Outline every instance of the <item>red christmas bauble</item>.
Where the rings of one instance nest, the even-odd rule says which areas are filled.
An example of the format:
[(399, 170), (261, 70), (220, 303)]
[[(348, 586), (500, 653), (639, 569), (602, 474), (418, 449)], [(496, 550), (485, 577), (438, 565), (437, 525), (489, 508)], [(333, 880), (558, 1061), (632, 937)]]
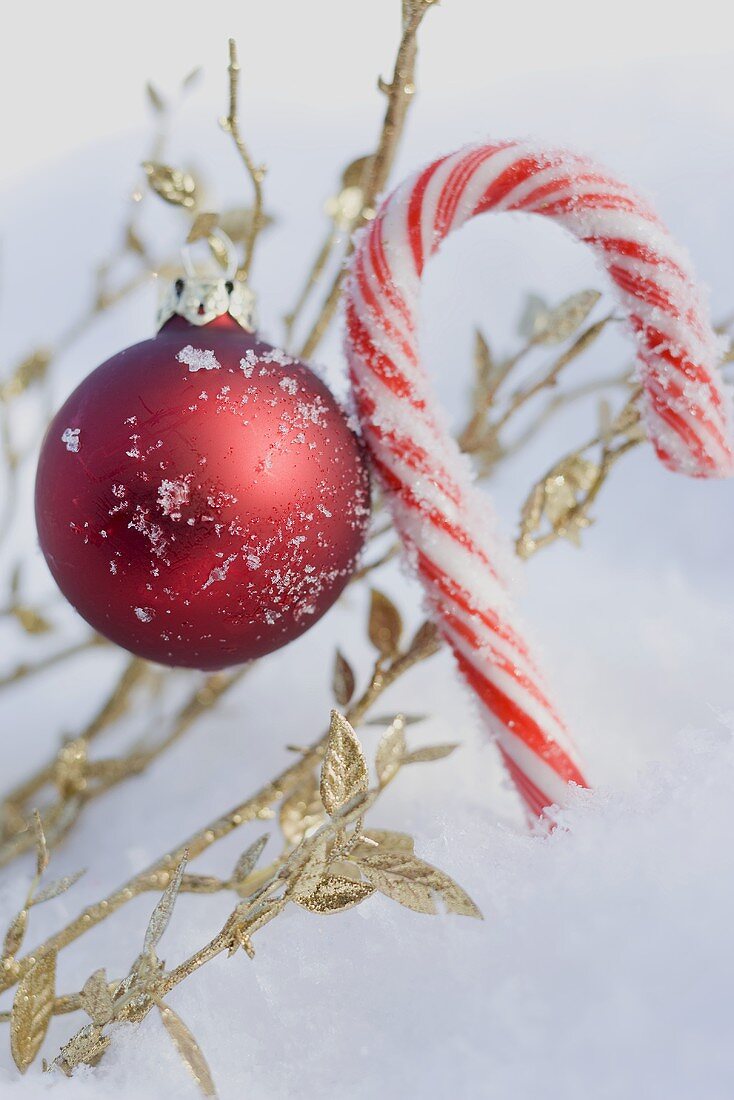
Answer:
[(327, 387), (305, 365), (256, 338), (226, 313), (202, 326), (173, 315), (154, 338), (121, 351), (91, 373), (69, 397), (51, 423), (41, 451), (36, 482), (36, 518), (41, 547), (54, 578), (67, 599), (96, 630), (133, 653), (164, 664), (212, 670), (269, 653), (306, 631), (334, 603), (354, 570), (369, 518), (369, 479), (362, 446)]

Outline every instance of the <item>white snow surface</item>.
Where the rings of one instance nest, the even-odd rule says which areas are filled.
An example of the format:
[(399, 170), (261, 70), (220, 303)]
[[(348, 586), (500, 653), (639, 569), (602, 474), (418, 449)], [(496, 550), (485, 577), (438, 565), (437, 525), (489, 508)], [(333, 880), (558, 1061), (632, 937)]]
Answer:
[[(429, 712), (430, 720), (410, 729), (411, 745), (459, 739), (463, 748), (444, 762), (407, 769), (371, 813), (371, 824), (410, 831), (420, 855), (451, 873), (482, 907), (485, 921), (419, 916), (378, 897), (345, 914), (322, 918), (293, 908), (256, 936), (257, 958), (219, 959), (173, 993), (171, 1003), (197, 1035), (222, 1097), (455, 1097), (494, 1100), (622, 1100), (645, 1096), (726, 1100), (734, 1094), (734, 953), (731, 948), (734, 907), (734, 688), (733, 484), (694, 483), (664, 472), (646, 447), (623, 459), (603, 495), (581, 552), (559, 545), (514, 570), (522, 611), (597, 789), (577, 793), (552, 834), (530, 836), (446, 652), (391, 689), (378, 711)], [(686, 82), (673, 64), (615, 79), (583, 74), (487, 87), (486, 103), (417, 101), (398, 175), (471, 139), (533, 132), (551, 141), (581, 146), (651, 195), (710, 287), (715, 318), (734, 307), (730, 181), (734, 172), (734, 121), (731, 66), (688, 64)], [(350, 589), (339, 605), (301, 640), (258, 664), (230, 697), (146, 774), (92, 805), (50, 866), (53, 877), (89, 868), (70, 893), (32, 912), (29, 946), (261, 784), (290, 760), (284, 744), (311, 741), (325, 723), (332, 656), (337, 642), (364, 676), (370, 656), (362, 632), (367, 596)], [(48, 200), (47, 171), (3, 197), (0, 226), (9, 278), (1, 304), (8, 362), (57, 333), (88, 292), (88, 276), (102, 248), (115, 246), (120, 208), (143, 141), (128, 137), (74, 155), (57, 167), (53, 201)], [(499, 352), (513, 348), (513, 326), (528, 290), (555, 301), (586, 286), (607, 287), (586, 251), (540, 221), (489, 216), (450, 241), (426, 274), (424, 342), (426, 361), (453, 423), (458, 423), (469, 386), (472, 324), (480, 323)], [(317, 119), (263, 110), (250, 141), (270, 167), (267, 184), (278, 224), (262, 242), (256, 268), (263, 336), (274, 340), (324, 228), (317, 214), (343, 160), (372, 141), (379, 105), (370, 113)], [(19, 1079), (4, 1040), (0, 1040), (0, 1096), (151, 1099), (199, 1095), (153, 1015), (138, 1030), (120, 1028), (102, 1065), (71, 1080), (33, 1068)], [(11, 785), (94, 712), (124, 658), (99, 652), (48, 672), (42, 690), (3, 691), (3, 788)], [(59, 956), (59, 990), (75, 991), (95, 967), (122, 975), (138, 952), (154, 896), (138, 900)], [(590, 398), (551, 425), (489, 488), (508, 532), (530, 481), (588, 433), (595, 406)], [(151, 332), (154, 291), (137, 297), (101, 324), (56, 366), (57, 403), (98, 361)], [(160, 947), (172, 966), (215, 934), (231, 908), (231, 899), (184, 896)], [(214, 121), (222, 106), (211, 102), (207, 127), (181, 123), (170, 163), (195, 148), (211, 180), (223, 180), (224, 206), (239, 201), (240, 180)], [(157, 732), (191, 681), (182, 677), (141, 722), (130, 718), (99, 747), (105, 757)], [(48, 277), (59, 288), (43, 317), (25, 295), (28, 234), (47, 241)], [(259, 822), (215, 847), (190, 869), (226, 875), (244, 846), (273, 824)], [(3, 929), (22, 901), (32, 869), (29, 862), (0, 872), (0, 925)], [(395, 567), (378, 579), (416, 626), (420, 617), (420, 590)], [(621, 334), (611, 334), (584, 367), (600, 377), (626, 363), (630, 348)], [(2, 626), (2, 668), (11, 668), (31, 652), (22, 635)], [(338, 334), (321, 351), (325, 376), (343, 392)], [(54, 1021), (43, 1051), (50, 1058), (81, 1020), (64, 1016)], [(26, 565), (33, 592), (54, 591), (37, 550)], [(177, 240), (178, 212), (157, 208), (152, 223)], [(53, 614), (70, 639), (81, 629), (71, 612), (56, 604)], [(301, 170), (313, 147), (331, 151), (320, 168)], [(379, 730), (363, 729), (365, 747), (373, 751)]]

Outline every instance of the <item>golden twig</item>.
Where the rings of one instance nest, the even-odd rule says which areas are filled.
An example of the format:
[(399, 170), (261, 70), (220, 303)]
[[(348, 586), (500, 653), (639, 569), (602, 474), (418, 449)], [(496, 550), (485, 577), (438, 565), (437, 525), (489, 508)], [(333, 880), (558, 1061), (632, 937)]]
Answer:
[(222, 129), (231, 136), (253, 186), (254, 198), (251, 221), (244, 243), (244, 258), (239, 270), (240, 277), (246, 279), (250, 276), (255, 246), (259, 234), (265, 223), (263, 212), (263, 182), (266, 172), (265, 165), (256, 165), (242, 137), (239, 124), (238, 107), (239, 79), (240, 70), (235, 39), (229, 38), (229, 111), (227, 116), (221, 120)]

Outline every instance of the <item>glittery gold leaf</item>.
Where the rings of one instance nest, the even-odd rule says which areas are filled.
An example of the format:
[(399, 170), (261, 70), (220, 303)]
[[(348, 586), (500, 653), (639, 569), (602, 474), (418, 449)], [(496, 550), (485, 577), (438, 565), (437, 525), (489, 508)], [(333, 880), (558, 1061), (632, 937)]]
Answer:
[(55, 994), (56, 952), (52, 950), (42, 955), (30, 968), (21, 979), (16, 990), (12, 1008), (10, 1040), (12, 1057), (20, 1072), (24, 1073), (34, 1060), (43, 1042), (52, 1014)]
[(193, 243), (200, 240), (207, 239), (219, 225), (219, 214), (215, 212), (200, 212), (196, 216), (192, 224), (186, 239), (188, 243)]
[(378, 745), (376, 754), (375, 765), (379, 783), (382, 788), (392, 780), (399, 770), (406, 752), (405, 723), (402, 715), (398, 715), (384, 733)]
[(388, 597), (376, 589), (372, 589), (368, 625), (369, 638), (372, 644), (383, 657), (388, 658), (395, 656), (399, 649), (402, 632), (402, 621), (399, 611)]
[(233, 882), (239, 883), (245, 880), (253, 870), (257, 863), (269, 839), (269, 834), (264, 834), (245, 850), (238, 860), (232, 875)]
[(164, 164), (148, 161), (143, 164), (149, 185), (156, 194), (169, 204), (192, 208), (196, 201), (196, 183), (194, 177), (188, 173)]
[(586, 290), (573, 295), (552, 310), (536, 314), (529, 337), (534, 344), (549, 345), (563, 343), (579, 329), (601, 297), (600, 292), (593, 290)]
[(403, 758), (403, 764), (407, 764), (427, 762), (432, 762), (447, 757), (460, 747), (458, 743), (446, 743), (442, 744), (431, 745), (406, 753)]
[(324, 836), (315, 840), (303, 855), (303, 859), (297, 863), (289, 878), (288, 885), (288, 894), (294, 901), (312, 894), (324, 874), (327, 866), (328, 837)]
[(110, 1037), (104, 1034), (100, 1025), (92, 1023), (84, 1026), (63, 1046), (55, 1064), (69, 1077), (77, 1065), (86, 1065), (93, 1066), (98, 1062), (110, 1044)]
[(414, 850), (414, 839), (407, 834), (388, 830), (376, 829), (369, 829), (364, 831), (362, 835), (364, 839), (357, 842), (353, 850), (354, 857), (356, 858), (366, 851), (374, 851), (376, 846), (382, 851), (391, 851), (410, 855)]
[(337, 648), (332, 677), (332, 689), (335, 700), (340, 707), (347, 707), (354, 693), (355, 687), (355, 678), (354, 673), (349, 663), (338, 648)]
[(50, 883), (37, 893), (33, 897), (31, 904), (35, 906), (55, 898), (64, 893), (79, 880), (81, 876), (85, 873), (83, 869), (77, 872), (54, 881)]
[(555, 537), (565, 538), (577, 544), (581, 531), (590, 525), (590, 520), (581, 507), (586, 495), (595, 487), (600, 474), (600, 466), (577, 453), (568, 456), (555, 466), (543, 480), (534, 486), (524, 504), (521, 513), (520, 535), (516, 547), (520, 556), (527, 557), (534, 551), (539, 530), (544, 516), (548, 519)]
[(297, 845), (310, 833), (323, 823), (326, 816), (320, 793), (318, 779), (312, 774), (305, 782), (301, 784), (282, 802), (279, 816), (281, 830), (286, 840), (293, 846)]
[(339, 912), (349, 909), (363, 901), (374, 892), (374, 888), (371, 884), (334, 874), (330, 874), (322, 878), (310, 894), (296, 898), (298, 904), (312, 912), (323, 914)]
[(89, 1016), (94, 1024), (103, 1025), (107, 1023), (112, 1019), (114, 1012), (114, 1003), (107, 981), (105, 969), (98, 969), (88, 978), (83, 987), (80, 998), (83, 1009)]
[(45, 617), (32, 608), (21, 605), (17, 605), (12, 608), (12, 615), (21, 626), (25, 633), (32, 635), (37, 635), (46, 633), (52, 630), (52, 625)]
[(4, 939), (2, 951), (0, 958), (5, 959), (11, 958), (16, 955), (23, 941), (27, 927), (28, 919), (28, 908), (23, 908), (13, 919), (9, 926)]
[(36, 846), (36, 873), (39, 878), (45, 871), (48, 866), (50, 858), (45, 834), (39, 811), (35, 810), (32, 817)]
[(173, 1042), (184, 1064), (198, 1085), (203, 1095), (207, 1097), (216, 1097), (216, 1091), (210, 1069), (196, 1039), (180, 1017), (166, 1004), (160, 1002), (157, 1006), (159, 1010), (162, 1022)]
[(475, 412), (486, 412), (488, 406), (501, 375), (501, 371), (499, 367), (494, 361), (488, 341), (482, 332), (478, 328), (475, 333), (473, 361), (474, 365), (474, 388), (472, 402)]
[(349, 722), (336, 710), (332, 710), (329, 737), (321, 771), (320, 792), (323, 805), (330, 816), (351, 800), (354, 796), (367, 790), (368, 782), (367, 765), (359, 742)]
[(155, 950), (169, 923), (180, 888), (182, 878), (187, 861), (187, 856), (183, 857), (169, 883), (152, 913), (144, 938), (143, 955), (150, 956), (155, 954)]
[(392, 851), (383, 851), (378, 848), (360, 855), (359, 864), (364, 874), (377, 890), (408, 908), (420, 913), (433, 914), (437, 912), (435, 898), (440, 898), (447, 911), (477, 918), (481, 917), (481, 913), (466, 892), (446, 874), (414, 856)]

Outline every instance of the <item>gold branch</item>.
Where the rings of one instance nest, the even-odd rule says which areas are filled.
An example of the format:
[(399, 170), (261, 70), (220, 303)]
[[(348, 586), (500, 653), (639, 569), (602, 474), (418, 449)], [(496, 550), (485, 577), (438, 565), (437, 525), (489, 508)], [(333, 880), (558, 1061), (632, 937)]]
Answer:
[(256, 165), (240, 132), (238, 109), (239, 79), (240, 70), (235, 39), (229, 38), (229, 111), (227, 116), (221, 120), (222, 129), (231, 136), (253, 186), (254, 199), (251, 222), (245, 240), (243, 261), (239, 271), (240, 278), (247, 279), (251, 272), (254, 250), (258, 236), (265, 224), (263, 209), (263, 182), (266, 172), (265, 165)]

